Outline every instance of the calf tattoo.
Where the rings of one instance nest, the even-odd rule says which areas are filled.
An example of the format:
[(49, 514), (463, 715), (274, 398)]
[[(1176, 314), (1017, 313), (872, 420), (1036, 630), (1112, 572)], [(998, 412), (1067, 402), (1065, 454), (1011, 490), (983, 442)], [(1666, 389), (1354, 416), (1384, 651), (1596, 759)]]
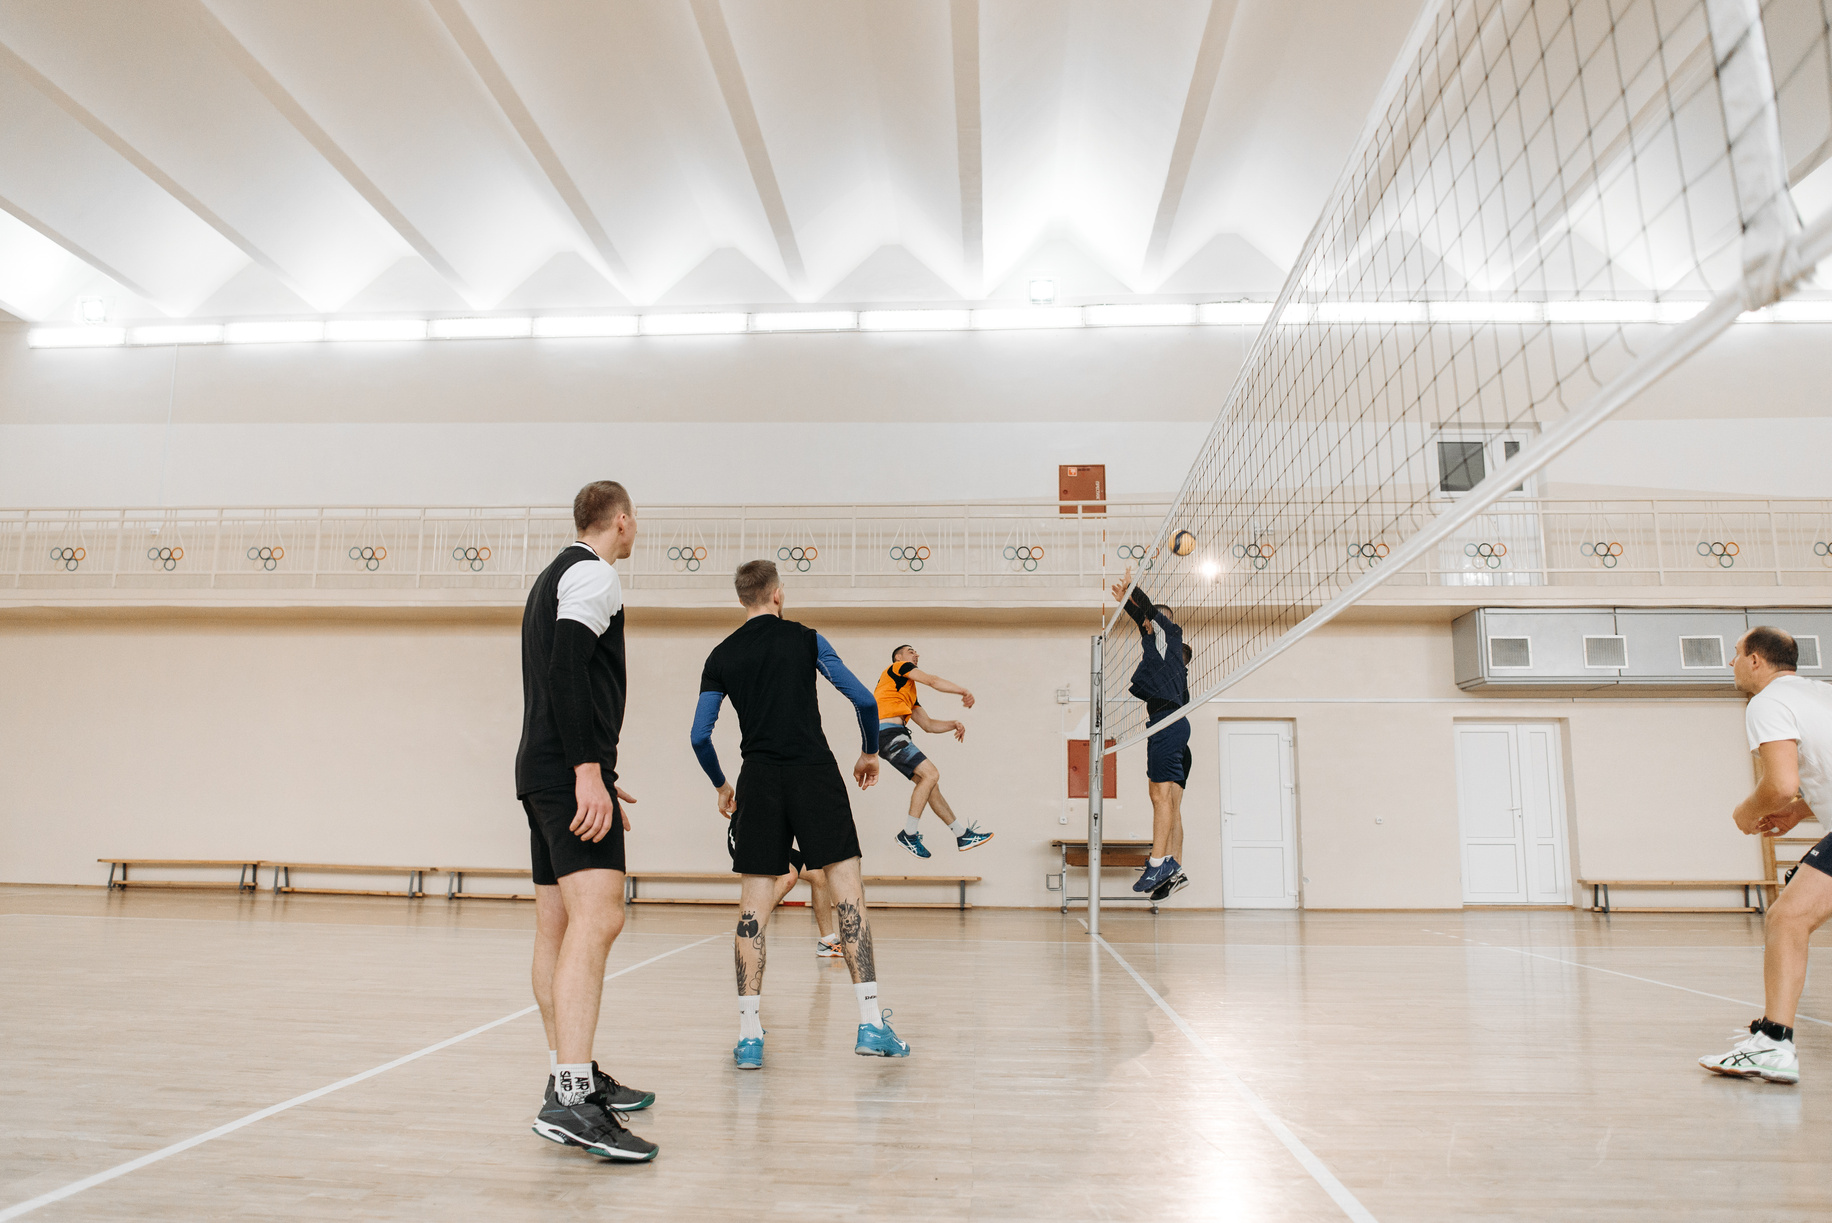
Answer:
[[(742, 996), (760, 994), (766, 959), (766, 940), (756, 913), (752, 911), (743, 911), (737, 924), (734, 945), (735, 969), (738, 993)], [(747, 947), (754, 964), (747, 964)]]
[(876, 976), (871, 933), (863, 912), (862, 905), (840, 900), (836, 905), (836, 913), (844, 951), (857, 982), (876, 981)]

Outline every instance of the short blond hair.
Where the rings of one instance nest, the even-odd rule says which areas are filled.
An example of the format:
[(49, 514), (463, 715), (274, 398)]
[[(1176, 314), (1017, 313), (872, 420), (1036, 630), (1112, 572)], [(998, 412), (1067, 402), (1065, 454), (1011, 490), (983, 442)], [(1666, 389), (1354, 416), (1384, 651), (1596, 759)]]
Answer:
[(573, 505), (573, 516), (576, 530), (582, 536), (607, 526), (620, 513), (633, 514), (633, 505), (627, 490), (619, 482), (602, 480), (587, 484), (576, 495)]

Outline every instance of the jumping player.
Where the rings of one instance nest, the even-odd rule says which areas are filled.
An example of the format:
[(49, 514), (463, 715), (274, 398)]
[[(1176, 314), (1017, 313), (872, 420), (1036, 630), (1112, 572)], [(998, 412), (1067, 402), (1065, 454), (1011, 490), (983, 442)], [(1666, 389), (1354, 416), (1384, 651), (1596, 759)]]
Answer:
[(932, 720), (918, 702), (917, 684), (926, 684), (935, 690), (960, 695), (964, 708), (973, 708), (975, 698), (966, 688), (919, 669), (919, 654), (912, 645), (901, 645), (893, 651), (891, 664), (879, 677), (875, 691), (881, 757), (914, 783), (905, 830), (897, 834), (896, 842), (921, 859), (932, 857), (920, 837), (920, 819), (925, 807), (932, 809), (949, 829), (960, 851), (971, 850), (994, 836), (958, 820), (939, 789), (939, 768), (912, 742), (907, 723), (911, 720), (928, 733), (952, 733), (958, 741), (964, 741), (965, 729), (963, 722)]
[[(758, 559), (741, 565), (734, 578), (737, 594), (748, 615), (745, 623), (712, 650), (705, 665), (691, 739), (701, 765), (718, 791), (718, 809), (730, 819), (734, 871), (742, 876), (741, 909), (734, 942), (741, 1032), (732, 1056), (740, 1069), (756, 1069), (764, 1063), (760, 1007), (768, 922), (789, 870), (792, 841), (809, 867), (823, 870), (835, 904), (843, 949), (861, 1012), (854, 1053), (871, 1056), (907, 1057), (911, 1047), (895, 1035), (879, 1003), (872, 940), (864, 906), (859, 842), (844, 782), (822, 729), (814, 680), (818, 672), (850, 699), (858, 716), (863, 747), (852, 773), (861, 790), (875, 783), (879, 768), (876, 702), (820, 634), (782, 617), (784, 594), (774, 562)], [(743, 765), (735, 792), (721, 770), (711, 736), (722, 701), (729, 696), (740, 720)]]
[(537, 927), (531, 980), (550, 1046), (550, 1077), (533, 1132), (556, 1143), (577, 1146), (608, 1160), (645, 1161), (655, 1158), (658, 1146), (634, 1135), (622, 1123), (622, 1113), (652, 1105), (655, 1095), (621, 1085), (601, 1072), (592, 1056), (607, 956), (623, 925), (624, 835), (631, 823), (620, 805), (637, 801), (615, 783), (619, 734), (626, 704), (624, 613), (616, 561), (630, 556), (637, 529), (632, 502), (621, 484), (600, 480), (580, 490), (573, 505), (577, 538), (536, 579), (526, 604), (522, 629), (524, 725), (516, 762), (516, 786), (530, 826)]
[[(1147, 778), (1153, 810), (1153, 847), (1149, 863), (1134, 886), (1136, 892), (1149, 893), (1155, 902), (1188, 885), (1179, 861), (1183, 838), (1181, 803), (1193, 758), (1189, 747), (1190, 729), (1187, 718), (1180, 718), (1148, 737), (1147, 744)], [(1147, 705), (1148, 726), (1156, 725), (1188, 702), (1187, 667), (1193, 655), (1168, 610), (1154, 605), (1142, 589), (1134, 588), (1123, 606), (1127, 615), (1139, 626), (1142, 639), (1141, 657), (1128, 690)], [(1131, 569), (1111, 590), (1116, 601), (1123, 598), (1131, 577)]]
[[(1752, 696), (1746, 708), (1746, 740), (1761, 763), (1761, 780), (1733, 812), (1734, 823), (1746, 834), (1782, 835), (1809, 818), (1824, 823), (1832, 813), (1832, 685), (1797, 676), (1798, 647), (1791, 635), (1774, 627), (1755, 627), (1740, 640), (1732, 663), (1738, 688)], [(1810, 935), (1832, 918), (1832, 834), (1810, 849), (1791, 872), (1765, 920), (1765, 1012), (1728, 1053), (1698, 1059), (1707, 1070), (1726, 1075), (1795, 1085), (1800, 1079), (1793, 1032), (1797, 1006), (1805, 985)]]

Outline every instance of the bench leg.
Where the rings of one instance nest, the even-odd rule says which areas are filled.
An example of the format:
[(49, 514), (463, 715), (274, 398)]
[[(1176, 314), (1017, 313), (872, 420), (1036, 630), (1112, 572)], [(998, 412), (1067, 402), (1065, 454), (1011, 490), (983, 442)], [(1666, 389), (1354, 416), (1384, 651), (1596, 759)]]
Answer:
[(966, 906), (965, 895), (966, 881), (959, 881), (959, 899), (958, 908), (964, 912)]

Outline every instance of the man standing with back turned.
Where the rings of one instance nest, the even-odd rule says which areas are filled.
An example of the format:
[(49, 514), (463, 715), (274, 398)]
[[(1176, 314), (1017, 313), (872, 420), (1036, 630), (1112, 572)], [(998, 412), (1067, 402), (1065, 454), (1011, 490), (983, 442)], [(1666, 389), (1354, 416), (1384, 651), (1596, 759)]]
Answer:
[[(1759, 756), (1761, 777), (1755, 789), (1732, 813), (1737, 826), (1746, 834), (1781, 835), (1807, 819), (1832, 817), (1832, 685), (1797, 676), (1798, 647), (1791, 634), (1767, 626), (1752, 628), (1738, 643), (1733, 665), (1737, 687), (1751, 696), (1745, 712), (1748, 747)], [(1728, 1053), (1700, 1058), (1700, 1065), (1719, 1074), (1793, 1084), (1800, 1080), (1794, 1037), (1795, 1014), (1806, 980), (1810, 935), (1832, 917), (1832, 835), (1826, 836), (1803, 856), (1767, 915), (1765, 927), (1765, 1012)]]
[[(1149, 893), (1152, 901), (1160, 901), (1188, 884), (1179, 862), (1183, 840), (1181, 802), (1192, 763), (1189, 722), (1185, 716), (1162, 726), (1147, 739), (1147, 778), (1153, 810), (1153, 849), (1147, 866), (1134, 886), (1136, 892)], [(1122, 607), (1141, 631), (1141, 656), (1128, 690), (1146, 705), (1149, 726), (1156, 726), (1189, 701), (1187, 669), (1192, 653), (1168, 610), (1154, 605), (1141, 588), (1134, 588)], [(1112, 589), (1114, 599), (1121, 599), (1131, 581), (1131, 569)]]
[(517, 789), (530, 825), (537, 926), (532, 977), (550, 1048), (550, 1074), (545, 1099), (532, 1129), (538, 1136), (615, 1161), (652, 1161), (659, 1148), (627, 1130), (620, 1114), (652, 1105), (655, 1095), (622, 1085), (600, 1071), (592, 1056), (606, 960), (623, 923), (624, 835), (630, 822), (618, 803), (636, 800), (615, 785), (618, 740), (625, 706), (624, 613), (616, 561), (630, 556), (637, 530), (632, 502), (621, 484), (602, 480), (581, 488), (572, 507), (578, 537), (537, 577), (526, 603), (522, 632), (524, 727), (516, 762)]
[[(755, 559), (738, 567), (734, 587), (748, 619), (710, 653), (704, 668), (690, 742), (710, 781), (718, 788), (718, 810), (731, 819), (733, 870), (741, 875), (741, 910), (734, 941), (741, 1033), (732, 1054), (739, 1069), (760, 1069), (764, 1061), (760, 1006), (768, 923), (789, 866), (792, 841), (809, 867), (823, 870), (835, 904), (843, 950), (860, 1008), (855, 1054), (903, 1058), (911, 1051), (887, 1023), (891, 1012), (880, 1009), (871, 935), (864, 908), (859, 842), (844, 782), (820, 724), (815, 677), (821, 674), (854, 704), (863, 744), (852, 774), (861, 790), (875, 783), (879, 771), (877, 701), (817, 632), (782, 617), (784, 594), (774, 562)], [(736, 791), (724, 777), (711, 738), (721, 703), (729, 695), (740, 721), (743, 764)]]

